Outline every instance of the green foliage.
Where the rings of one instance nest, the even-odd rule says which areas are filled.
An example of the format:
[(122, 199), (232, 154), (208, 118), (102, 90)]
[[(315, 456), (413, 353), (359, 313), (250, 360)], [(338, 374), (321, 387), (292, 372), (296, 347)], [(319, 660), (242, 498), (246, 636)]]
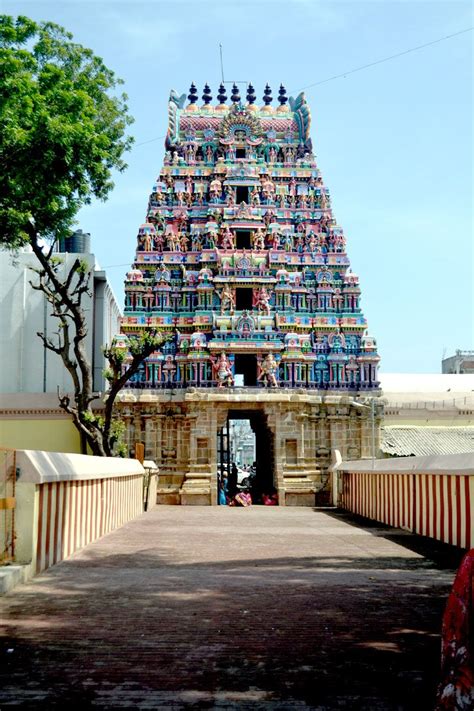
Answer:
[(33, 220), (35, 229), (42, 237), (56, 240), (69, 234), (77, 211), (93, 197), (105, 200), (113, 185), (110, 175), (113, 169), (122, 171), (126, 166), (122, 158), (125, 151), (129, 150), (133, 139), (124, 134), (132, 120), (128, 113), (125, 94), (119, 92), (120, 81), (92, 51), (72, 41), (72, 35), (51, 22), (36, 23), (26, 17), (1, 16), (0, 21), (0, 182), (0, 241), (7, 246), (16, 247), (28, 241), (28, 227)]
[(125, 425), (122, 420), (112, 419), (109, 440), (109, 444), (114, 456), (124, 457), (128, 456), (127, 446), (123, 439), (125, 434)]

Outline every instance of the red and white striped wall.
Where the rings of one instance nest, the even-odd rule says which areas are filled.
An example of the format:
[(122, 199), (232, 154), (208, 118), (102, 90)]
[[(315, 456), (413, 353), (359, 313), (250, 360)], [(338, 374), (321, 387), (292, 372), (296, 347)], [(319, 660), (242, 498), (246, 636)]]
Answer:
[(474, 474), (426, 473), (401, 473), (357, 472), (343, 471), (342, 476), (342, 506), (347, 510), (391, 526), (397, 527), (450, 544), (469, 549), (474, 547)]
[(39, 497), (36, 554), (36, 569), (37, 573), (68, 557), (81, 548), (139, 515), (143, 510), (143, 478), (141, 474), (100, 479), (74, 480), (38, 484), (37, 489)]

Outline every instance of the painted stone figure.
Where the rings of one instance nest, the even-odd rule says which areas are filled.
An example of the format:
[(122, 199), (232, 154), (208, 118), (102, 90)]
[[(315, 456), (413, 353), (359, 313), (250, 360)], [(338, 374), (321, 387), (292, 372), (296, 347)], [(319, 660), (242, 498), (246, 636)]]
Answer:
[(259, 365), (259, 373), (257, 377), (257, 381), (262, 381), (265, 386), (270, 387), (278, 387), (277, 374), (278, 369), (278, 365), (273, 355), (270, 353), (264, 357), (262, 361)]
[(219, 387), (231, 387), (234, 385), (234, 381), (231, 364), (224, 351), (217, 357), (211, 358), (213, 373)]

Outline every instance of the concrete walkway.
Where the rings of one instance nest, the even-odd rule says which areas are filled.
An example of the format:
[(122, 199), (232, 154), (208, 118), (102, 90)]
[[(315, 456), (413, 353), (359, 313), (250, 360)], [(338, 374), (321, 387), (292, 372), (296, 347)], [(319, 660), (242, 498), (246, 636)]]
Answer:
[(0, 660), (0, 708), (61, 709), (67, 708), (148, 709), (398, 709), (431, 709), (439, 664), (439, 634), (443, 607), (454, 576), (454, 566), (440, 566), (414, 550), (415, 537), (385, 528), (361, 527), (346, 515), (301, 508), (229, 508), (160, 507), (114, 532), (4, 597), (0, 606), (5, 621)]

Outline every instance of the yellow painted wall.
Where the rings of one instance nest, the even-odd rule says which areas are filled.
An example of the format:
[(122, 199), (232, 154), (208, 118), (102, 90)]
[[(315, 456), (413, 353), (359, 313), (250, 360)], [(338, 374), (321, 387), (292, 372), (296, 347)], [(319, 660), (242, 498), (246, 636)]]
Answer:
[(29, 449), (49, 451), (80, 453), (80, 436), (70, 420), (61, 418), (42, 419), (0, 419), (0, 446), (17, 449)]

